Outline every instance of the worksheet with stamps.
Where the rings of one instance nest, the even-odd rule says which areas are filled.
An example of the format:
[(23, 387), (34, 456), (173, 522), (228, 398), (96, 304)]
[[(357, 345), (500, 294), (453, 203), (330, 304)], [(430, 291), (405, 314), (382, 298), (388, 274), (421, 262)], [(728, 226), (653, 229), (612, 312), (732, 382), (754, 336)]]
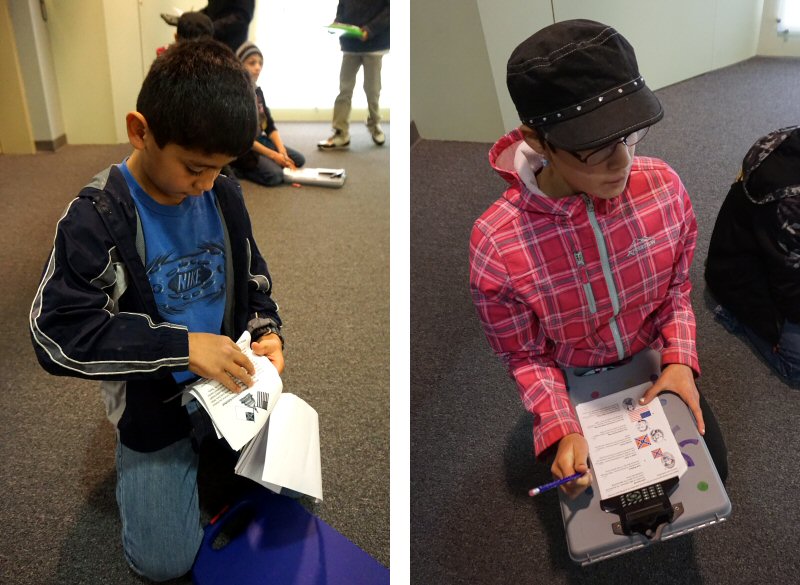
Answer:
[(602, 500), (606, 499), (677, 476), (682, 476), (688, 469), (658, 397), (646, 405), (639, 404), (639, 399), (650, 386), (650, 382), (577, 405), (576, 411), (589, 447), (591, 467)]

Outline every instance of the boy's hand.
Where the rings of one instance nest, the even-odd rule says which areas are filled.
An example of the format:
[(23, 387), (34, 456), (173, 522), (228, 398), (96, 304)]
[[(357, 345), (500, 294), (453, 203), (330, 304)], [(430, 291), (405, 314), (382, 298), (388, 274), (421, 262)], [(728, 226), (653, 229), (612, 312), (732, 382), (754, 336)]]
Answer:
[(287, 152), (282, 152), (283, 161), (280, 163), (283, 166), (292, 170), (296, 170), (296, 166), (293, 161), (289, 156)]
[(283, 168), (289, 168), (295, 171), (296, 167), (292, 160), (288, 156), (276, 151), (272, 151), (273, 154), (270, 155), (271, 160), (278, 165)]
[(591, 485), (591, 477), (587, 463), (588, 455), (588, 445), (584, 437), (578, 433), (573, 433), (563, 437), (559, 442), (557, 452), (550, 471), (557, 480), (575, 473), (586, 473), (583, 477), (569, 482), (559, 487), (571, 500), (575, 498)]
[(238, 393), (242, 390), (233, 378), (239, 380), (248, 387), (253, 384), (252, 376), (255, 372), (255, 368), (251, 362), (231, 339), (226, 336), (207, 333), (189, 333), (189, 370), (202, 377), (216, 380), (233, 392)]
[(251, 344), (251, 348), (256, 355), (261, 355), (265, 356), (272, 362), (279, 374), (282, 374), (284, 367), (284, 359), (282, 349), (282, 341), (275, 333), (269, 333), (261, 337), (256, 341)]
[(702, 436), (705, 432), (704, 422), (699, 402), (699, 393), (696, 386), (692, 369), (684, 364), (671, 364), (664, 368), (658, 380), (648, 389), (640, 400), (640, 404), (647, 404), (660, 393), (664, 391), (671, 391), (678, 395), (687, 405), (694, 415), (698, 430)]

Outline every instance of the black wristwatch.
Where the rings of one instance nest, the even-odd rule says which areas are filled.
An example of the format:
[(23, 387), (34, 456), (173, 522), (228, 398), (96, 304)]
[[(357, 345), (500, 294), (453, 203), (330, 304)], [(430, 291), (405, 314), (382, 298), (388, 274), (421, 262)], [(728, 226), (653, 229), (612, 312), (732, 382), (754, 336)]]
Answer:
[(281, 333), (281, 328), (277, 324), (273, 323), (268, 323), (257, 328), (252, 332), (252, 336), (255, 342), (263, 336), (269, 334), (276, 334), (281, 341), (283, 351), (285, 344), (284, 338)]

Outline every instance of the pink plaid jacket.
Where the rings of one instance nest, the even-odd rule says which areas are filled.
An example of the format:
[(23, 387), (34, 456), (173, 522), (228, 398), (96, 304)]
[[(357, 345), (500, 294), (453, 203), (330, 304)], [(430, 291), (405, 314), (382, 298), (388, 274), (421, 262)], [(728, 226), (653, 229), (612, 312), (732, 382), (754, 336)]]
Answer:
[(680, 363), (688, 365), (700, 375), (695, 344), (695, 321), (690, 299), (689, 271), (696, 243), (697, 225), (689, 197), (677, 174), (664, 161), (636, 156), (626, 190), (614, 200), (596, 199), (586, 194), (555, 200), (527, 187), (513, 166), (514, 155), (523, 138), (517, 129), (499, 140), (489, 153), (492, 166), (509, 184), (507, 191), (474, 223), (470, 245), (472, 298), (490, 345), (505, 363), (516, 384), (525, 407), (534, 415), (534, 446), (537, 457), (568, 433), (582, 432), (567, 395), (562, 367), (592, 367), (611, 364), (651, 346), (662, 353), (662, 364)]

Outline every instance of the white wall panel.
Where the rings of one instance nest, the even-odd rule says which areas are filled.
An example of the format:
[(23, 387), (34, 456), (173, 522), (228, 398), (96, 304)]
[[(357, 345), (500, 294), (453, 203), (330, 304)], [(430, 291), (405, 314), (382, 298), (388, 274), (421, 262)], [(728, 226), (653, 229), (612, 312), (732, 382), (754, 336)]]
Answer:
[[(505, 66), (512, 49), (533, 32), (552, 22), (578, 18), (586, 18), (613, 25), (634, 45), (641, 71), (651, 88), (657, 89), (751, 57), (756, 54), (763, 4), (774, 0), (672, 0), (668, 3), (661, 0), (505, 0), (501, 3), (485, 0), (454, 2), (447, 0), (412, 0), (411, 118), (416, 121), (423, 138), (492, 141), (519, 122), (505, 87)], [(448, 108), (440, 108), (438, 98), (444, 92), (459, 91), (461, 103), (448, 103)], [(474, 112), (474, 123), (465, 128), (454, 117), (464, 109)], [(483, 102), (487, 107), (477, 108)]]

